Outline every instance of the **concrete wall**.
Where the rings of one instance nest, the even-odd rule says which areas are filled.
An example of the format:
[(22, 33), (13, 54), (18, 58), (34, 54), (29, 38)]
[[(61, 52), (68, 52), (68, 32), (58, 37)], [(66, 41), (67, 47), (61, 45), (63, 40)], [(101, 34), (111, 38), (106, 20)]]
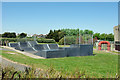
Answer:
[(67, 56), (86, 56), (94, 54), (93, 53), (93, 45), (74, 45), (76, 46), (71, 45), (73, 46), (69, 48), (65, 48), (65, 49), (67, 52)]
[(46, 58), (53, 58), (66, 57), (66, 53), (65, 50), (43, 50), (41, 51), (36, 53), (35, 55), (36, 55)]
[(93, 55), (93, 45), (80, 45), (80, 56), (84, 56)]
[[(39, 52), (35, 53), (37, 54), (34, 54), (45, 58), (53, 58), (64, 57), (77, 56), (86, 56), (93, 55), (93, 45), (77, 45), (73, 46), (72, 44), (72, 47), (66, 47), (62, 49), (46, 50), (43, 50)], [(78, 46), (80, 47), (77, 47)]]

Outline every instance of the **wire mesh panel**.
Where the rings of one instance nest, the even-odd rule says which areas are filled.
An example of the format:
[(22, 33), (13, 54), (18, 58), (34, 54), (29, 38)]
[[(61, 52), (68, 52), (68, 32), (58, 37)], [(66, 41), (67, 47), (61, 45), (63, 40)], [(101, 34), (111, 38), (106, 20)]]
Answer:
[(26, 42), (27, 40), (27, 38), (17, 38), (17, 42)]
[(64, 36), (64, 44), (65, 48), (67, 45), (71, 45), (82, 44), (93, 44), (93, 35), (89, 34), (82, 34), (84, 35), (71, 36)]

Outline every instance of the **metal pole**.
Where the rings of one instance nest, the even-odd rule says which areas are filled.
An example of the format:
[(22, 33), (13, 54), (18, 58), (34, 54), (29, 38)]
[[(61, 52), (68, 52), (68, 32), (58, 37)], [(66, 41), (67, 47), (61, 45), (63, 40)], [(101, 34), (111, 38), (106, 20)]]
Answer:
[(85, 40), (85, 45), (86, 43), (86, 34), (84, 34)]
[(79, 31), (79, 48), (80, 46), (80, 41), (81, 43), (80, 36), (80, 28)]
[(80, 44), (80, 28), (79, 30), (79, 46)]
[(36, 36), (34, 34), (34, 41), (36, 41)]
[(27, 37), (25, 37), (25, 41), (27, 41)]
[(64, 37), (64, 48), (65, 46), (65, 35)]
[(93, 33), (92, 35), (92, 46), (93, 44)]

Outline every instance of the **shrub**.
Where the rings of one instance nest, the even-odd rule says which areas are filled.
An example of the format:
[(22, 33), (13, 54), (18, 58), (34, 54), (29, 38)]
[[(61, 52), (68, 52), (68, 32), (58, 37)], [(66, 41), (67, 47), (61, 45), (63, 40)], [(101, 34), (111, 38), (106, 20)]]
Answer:
[(33, 78), (49, 78), (47, 79), (53, 78), (57, 78), (55, 80), (58, 78), (58, 80), (60, 79), (61, 80), (63, 78), (79, 78), (79, 79), (84, 76), (86, 76), (84, 72), (82, 73), (79, 71), (74, 71), (74, 76), (73, 73), (70, 73), (66, 72), (66, 74), (64, 74), (60, 71), (56, 71), (53, 67), (49, 66), (51, 67), (46, 70), (42, 70), (37, 68), (31, 67), (27, 67), (26, 66), (25, 71), (19, 71), (15, 70), (15, 68), (9, 66), (1, 69), (3, 70), (1, 71), (2, 73), (2, 79), (8, 80), (6, 79), (9, 78), (11, 80), (15, 80), (13, 79), (17, 80), (15, 79), (22, 80), (20, 79), (25, 78), (25, 80), (27, 79), (27, 80), (31, 79), (30, 80)]
[(53, 39), (48, 39), (41, 38), (37, 39), (37, 42), (40, 43), (55, 43), (55, 40)]

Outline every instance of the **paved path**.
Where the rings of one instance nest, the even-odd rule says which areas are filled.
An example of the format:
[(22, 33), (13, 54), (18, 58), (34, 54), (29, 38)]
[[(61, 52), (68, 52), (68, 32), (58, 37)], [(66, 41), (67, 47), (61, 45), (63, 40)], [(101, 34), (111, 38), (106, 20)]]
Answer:
[(10, 51), (14, 51), (15, 50), (4, 48), (0, 48), (0, 50)]
[[(105, 50), (101, 50), (102, 52), (106, 52), (110, 53), (114, 55), (120, 55), (120, 54), (112, 52)], [(93, 49), (95, 48), (92, 49), (97, 51), (97, 49)]]
[(15, 49), (11, 47), (5, 46), (1, 46), (3, 47), (2, 50), (6, 50), (9, 51), (9, 50), (18, 52), (19, 53), (23, 54), (30, 57), (38, 59), (45, 59), (45, 58), (35, 55), (31, 53), (20, 51)]
[(16, 69), (14, 70), (24, 71), (27, 66), (29, 69), (29, 66), (15, 62), (12, 61), (2, 57), (1, 55), (0, 57), (0, 63), (3, 65), (0, 65), (4, 68), (5, 67), (14, 67)]
[[(1, 67), (5, 68), (3, 67), (14, 67), (16, 69), (14, 70), (24, 71), (26, 67), (29, 68), (30, 68), (30, 66), (23, 64), (17, 63), (19, 62), (14, 62), (8, 59), (1, 56), (0, 55), (0, 59)], [(30, 57), (38, 59), (43, 59), (41, 57), (28, 53), (17, 50), (16, 50), (13, 48), (0, 48), (0, 50), (11, 51), (13, 51), (18, 52)], [(39, 68), (38, 69), (39, 71)], [(41, 68), (41, 70), (42, 70), (42, 69)]]

